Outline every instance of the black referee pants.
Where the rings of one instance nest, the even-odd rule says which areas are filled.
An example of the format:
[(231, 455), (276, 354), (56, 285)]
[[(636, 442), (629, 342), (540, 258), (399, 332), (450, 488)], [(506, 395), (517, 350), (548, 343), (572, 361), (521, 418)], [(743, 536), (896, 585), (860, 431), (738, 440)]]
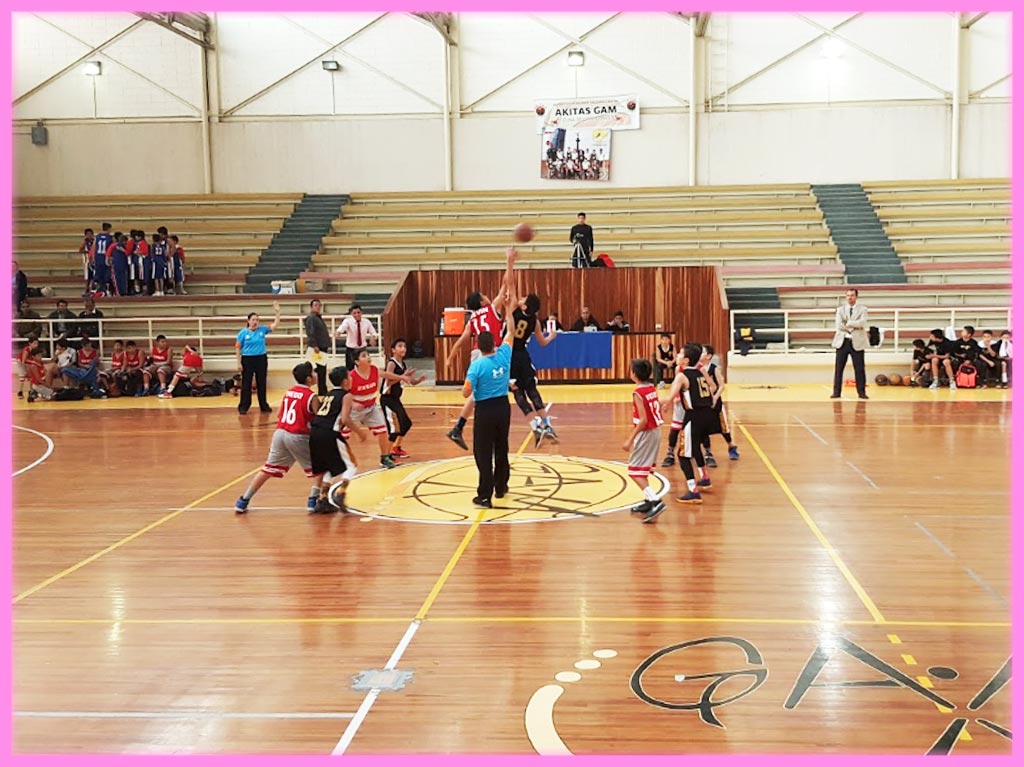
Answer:
[(505, 494), (508, 490), (510, 471), (508, 453), (508, 444), (511, 410), (507, 395), (476, 402), (473, 435), (473, 451), (479, 474), (477, 498), (489, 500), (494, 492)]

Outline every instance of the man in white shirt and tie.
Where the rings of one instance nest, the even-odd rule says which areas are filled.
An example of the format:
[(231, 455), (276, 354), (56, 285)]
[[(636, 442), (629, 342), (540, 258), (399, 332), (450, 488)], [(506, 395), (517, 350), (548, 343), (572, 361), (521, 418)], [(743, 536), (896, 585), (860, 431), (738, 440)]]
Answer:
[(351, 307), (349, 316), (344, 319), (337, 330), (336, 335), (345, 339), (346, 368), (350, 371), (354, 368), (360, 352), (366, 348), (368, 340), (376, 341), (377, 333), (372, 323), (363, 317), (361, 307), (356, 304)]
[(837, 308), (835, 318), (836, 330), (832, 344), (836, 351), (836, 358), (833, 391), (831, 398), (840, 398), (847, 359), (852, 357), (857, 391), (860, 399), (867, 400), (864, 352), (868, 345), (867, 328), (868, 315), (866, 307), (858, 303), (858, 289), (852, 288), (846, 292), (846, 303)]

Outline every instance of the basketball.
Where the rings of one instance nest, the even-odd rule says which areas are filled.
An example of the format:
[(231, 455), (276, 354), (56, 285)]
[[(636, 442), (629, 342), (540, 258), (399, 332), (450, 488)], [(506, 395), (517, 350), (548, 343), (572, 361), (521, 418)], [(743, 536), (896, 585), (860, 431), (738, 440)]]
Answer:
[(897, 374), (890, 375), (889, 381), (891, 385), (896, 386), (902, 385), (903, 381), (901, 376)]
[(531, 241), (534, 237), (534, 232), (531, 226), (524, 222), (516, 226), (513, 235), (515, 241), (519, 243), (526, 243)]
[(875, 379), (875, 383), (880, 386), (885, 386), (889, 384), (889, 378), (884, 374), (878, 374)]

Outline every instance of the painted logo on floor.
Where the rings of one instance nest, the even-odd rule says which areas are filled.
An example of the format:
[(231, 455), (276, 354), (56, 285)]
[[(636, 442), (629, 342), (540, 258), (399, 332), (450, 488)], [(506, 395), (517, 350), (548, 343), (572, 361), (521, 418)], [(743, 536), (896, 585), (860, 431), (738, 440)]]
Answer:
[[(625, 510), (644, 501), (641, 491), (629, 477), (626, 464), (587, 458), (551, 455), (521, 455), (512, 462), (508, 493), (502, 498), (492, 498), (493, 508), (485, 510), (483, 521), (487, 523), (521, 523), (593, 517)], [(410, 522), (469, 524), (476, 520), (481, 510), (471, 503), (477, 489), (478, 473), (473, 457), (468, 457), (402, 465), (394, 469), (369, 472), (354, 479), (345, 498), (349, 511), (370, 516)], [(659, 497), (668, 492), (669, 484), (665, 477), (655, 473), (650, 483)]]

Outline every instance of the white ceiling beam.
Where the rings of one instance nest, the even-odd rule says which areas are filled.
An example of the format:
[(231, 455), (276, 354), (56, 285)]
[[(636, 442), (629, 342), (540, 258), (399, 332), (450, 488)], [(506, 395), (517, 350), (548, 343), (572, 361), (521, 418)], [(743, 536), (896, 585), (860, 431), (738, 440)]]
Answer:
[(207, 50), (212, 49), (212, 45), (206, 40), (206, 32), (201, 30), (200, 34), (202, 36), (198, 38), (178, 28), (170, 21), (166, 20), (162, 14), (156, 14), (141, 12), (136, 12), (133, 14), (163, 28)]
[[(94, 56), (144, 23), (144, 20), (140, 19), (130, 25), (98, 45), (93, 47), (87, 52), (56, 73), (35, 86), (14, 100), (11, 105), (16, 106), (71, 70), (83, 62)], [(33, 14), (39, 20), (71, 37), (88, 48), (89, 44), (80, 40), (41, 16)]]
[[(326, 55), (331, 53), (373, 26), (386, 16), (386, 13), (382, 13), (338, 43), (331, 46), (299, 66), (293, 69), (272, 83), (233, 106), (221, 112), (221, 117), (228, 117), (249, 104), (268, 93), (279, 85), (288, 80), (307, 67), (320, 60)], [(295, 24), (308, 33), (307, 29)]]
[(961, 21), (961, 28), (965, 29), (969, 29), (976, 23), (988, 15), (988, 12), (983, 12), (978, 14), (967, 20), (965, 15)]
[[(548, 61), (571, 48), (573, 43), (569, 42), (552, 53), (544, 57), (525, 69), (506, 80), (497, 87), (480, 97), (470, 104), (463, 106), (460, 111), (471, 111), (477, 105), (504, 89), (517, 80), (536, 69)], [(616, 13), (585, 32), (578, 39), (584, 39), (616, 18), (620, 14)]]

